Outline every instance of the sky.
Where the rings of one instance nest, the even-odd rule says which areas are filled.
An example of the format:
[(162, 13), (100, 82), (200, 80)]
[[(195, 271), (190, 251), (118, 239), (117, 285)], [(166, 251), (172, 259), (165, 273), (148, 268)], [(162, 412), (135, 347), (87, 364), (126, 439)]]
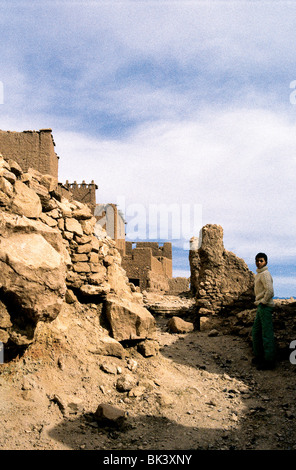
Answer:
[(295, 66), (296, 2), (274, 1), (166, 1), (162, 0), (98, 1), (0, 1), (0, 129), (18, 131), (51, 128), (59, 157), (59, 181), (97, 182), (97, 203), (116, 203), (125, 216), (128, 239), (172, 241), (174, 276), (189, 276), (188, 248), (190, 237), (198, 237), (201, 226), (217, 223), (223, 227), (225, 249), (244, 259), (255, 273), (254, 256), (258, 251), (268, 253), (270, 270), (274, 279), (275, 295), (279, 297), (296, 296), (296, 194), (295, 190), (296, 162), (296, 71)]

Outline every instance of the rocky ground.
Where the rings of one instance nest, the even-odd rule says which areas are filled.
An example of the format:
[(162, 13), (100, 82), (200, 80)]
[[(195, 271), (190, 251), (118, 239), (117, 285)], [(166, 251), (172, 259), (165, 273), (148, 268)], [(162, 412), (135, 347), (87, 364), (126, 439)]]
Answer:
[[(103, 326), (99, 324), (96, 305), (65, 305), (61, 313), (51, 324), (40, 324), (36, 332), (37, 341), (19, 359), (0, 365), (0, 449), (5, 450), (229, 450), (296, 450), (295, 405), (296, 366), (291, 363), (284, 347), (285, 337), (281, 329), (281, 353), (275, 370), (259, 371), (251, 365), (251, 350), (249, 336), (251, 318), (254, 312), (242, 312), (232, 317), (201, 321), (201, 330), (182, 334), (172, 334), (167, 330), (168, 314), (157, 315), (157, 339), (160, 348), (157, 356), (143, 357), (134, 346), (126, 345), (124, 356), (118, 351), (117, 357), (97, 350), (98, 341), (105, 333)], [(99, 423), (94, 414), (101, 403), (110, 404), (125, 413), (125, 419), (119, 423)], [(281, 328), (281, 317), (287, 312), (292, 322), (295, 309), (295, 302), (278, 302), (277, 328)], [(123, 390), (117, 386), (123, 377), (133, 385)], [(293, 325), (289, 331), (289, 342), (293, 337)]]

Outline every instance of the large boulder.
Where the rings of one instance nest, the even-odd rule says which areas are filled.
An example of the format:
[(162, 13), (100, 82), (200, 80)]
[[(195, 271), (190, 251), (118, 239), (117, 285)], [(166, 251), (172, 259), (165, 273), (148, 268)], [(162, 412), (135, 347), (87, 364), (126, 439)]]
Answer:
[(44, 223), (39, 220), (30, 219), (25, 216), (21, 216), (8, 212), (0, 211), (0, 237), (3, 239), (7, 239), (13, 235), (18, 234), (39, 234), (61, 255), (66, 265), (71, 266), (71, 258), (64, 244), (62, 234), (57, 228), (53, 228)]
[(1, 299), (5, 302), (6, 312), (2, 309), (1, 320), (2, 337), (6, 338), (6, 342), (10, 339), (14, 342), (19, 342), (15, 334), (16, 328), (25, 336), (32, 336), (32, 331), (27, 325), (36, 325), (38, 321), (53, 320), (59, 314), (66, 291), (66, 269), (69, 259), (62, 242), (62, 237), (57, 231), (46, 226), (40, 222), (12, 214), (0, 212), (0, 275)]
[(17, 180), (14, 184), (14, 192), (10, 207), (11, 211), (17, 214), (22, 215), (29, 217), (36, 218), (40, 216), (42, 212), (42, 207), (40, 199), (36, 192), (21, 181)]
[(65, 280), (65, 265), (61, 256), (40, 234), (17, 234), (6, 239), (1, 239), (0, 248), (0, 280), (4, 293), (8, 293), (12, 295), (14, 300), (21, 309), (26, 312), (34, 320), (38, 321), (41, 319), (52, 319), (56, 317), (60, 310), (62, 301), (66, 291)]
[(111, 296), (105, 300), (105, 313), (110, 325), (112, 337), (118, 341), (133, 340), (141, 340), (154, 337), (156, 329), (156, 323), (154, 318), (146, 308), (139, 304), (127, 300), (123, 300)]

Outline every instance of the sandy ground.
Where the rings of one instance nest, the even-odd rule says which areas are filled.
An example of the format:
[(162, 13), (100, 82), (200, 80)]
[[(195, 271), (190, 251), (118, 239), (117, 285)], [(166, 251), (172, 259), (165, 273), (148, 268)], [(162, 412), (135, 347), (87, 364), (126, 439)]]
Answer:
[[(145, 358), (134, 347), (126, 348), (126, 357), (103, 356), (94, 352), (98, 333), (103, 334), (105, 330), (98, 324), (96, 306), (75, 308), (67, 305), (60, 317), (50, 325), (42, 326), (38, 334), (38, 343), (28, 349), (22, 357), (10, 363), (0, 365), (0, 450), (9, 450), (296, 450), (296, 404), (295, 400), (296, 368), (287, 357), (278, 361), (276, 369), (269, 371), (258, 371), (251, 363), (252, 357), (250, 343), (247, 337), (230, 334), (221, 322), (187, 334), (170, 334), (166, 327), (168, 319), (161, 316), (157, 318), (157, 339), (161, 348), (157, 355)], [(121, 425), (101, 425), (95, 420), (94, 413), (101, 402), (111, 404), (125, 412), (126, 418)], [(119, 392), (116, 386), (118, 378), (126, 374), (133, 376), (136, 384), (131, 391)], [(213, 334), (214, 327), (220, 334)]]

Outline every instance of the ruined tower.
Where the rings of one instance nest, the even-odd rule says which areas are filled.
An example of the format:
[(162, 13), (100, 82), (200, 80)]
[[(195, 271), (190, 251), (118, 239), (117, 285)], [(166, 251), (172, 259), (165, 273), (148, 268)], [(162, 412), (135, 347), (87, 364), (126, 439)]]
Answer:
[[(40, 129), (39, 131), (31, 130), (19, 132), (13, 131), (6, 131), (0, 130), (0, 153), (5, 157), (17, 162), (25, 173), (30, 167), (36, 170), (43, 174), (48, 174), (58, 179), (58, 166), (59, 158), (55, 151), (55, 144), (52, 133), (52, 129)], [(70, 184), (67, 180), (66, 184), (59, 183), (59, 193), (63, 196), (69, 199), (74, 199), (86, 204), (94, 211), (96, 204), (96, 193), (97, 185), (92, 181), (89, 185), (84, 181), (78, 185), (76, 181)]]
[(58, 162), (59, 158), (55, 151), (55, 143), (52, 134), (52, 129), (42, 129), (38, 131), (30, 131), (16, 132), (0, 130), (0, 152), (5, 157), (16, 161), (25, 172), (31, 167), (43, 174), (48, 174), (57, 178), (58, 178)]

